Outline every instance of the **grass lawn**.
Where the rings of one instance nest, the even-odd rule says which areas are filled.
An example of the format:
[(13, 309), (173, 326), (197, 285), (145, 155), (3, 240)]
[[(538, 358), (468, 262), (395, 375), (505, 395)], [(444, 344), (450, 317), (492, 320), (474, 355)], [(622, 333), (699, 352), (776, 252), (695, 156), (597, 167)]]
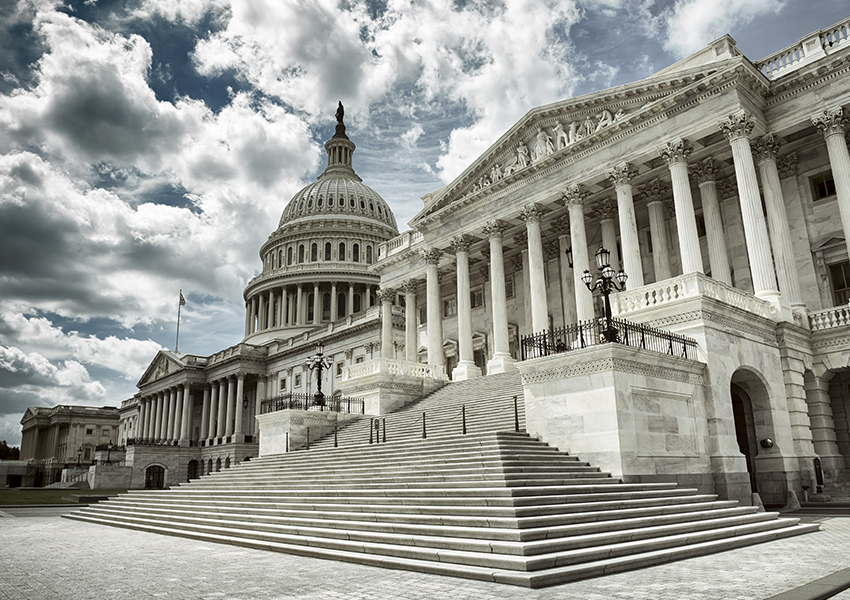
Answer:
[(107, 490), (81, 490), (73, 489), (61, 490), (57, 489), (43, 490), (22, 490), (15, 488), (9, 489), (0, 489), (0, 508), (4, 505), (29, 505), (52, 504), (78, 504), (61, 499), (65, 495), (86, 495), (90, 494), (103, 495), (115, 495), (121, 493), (125, 493), (127, 489)]

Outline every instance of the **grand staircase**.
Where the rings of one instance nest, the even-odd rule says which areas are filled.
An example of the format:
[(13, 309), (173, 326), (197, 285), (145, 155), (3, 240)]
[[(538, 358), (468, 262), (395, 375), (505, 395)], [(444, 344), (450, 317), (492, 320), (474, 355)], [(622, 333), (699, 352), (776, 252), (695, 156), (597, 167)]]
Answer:
[[(512, 396), (522, 391), (516, 374), (449, 384), (435, 394), (386, 417), (388, 442), (369, 441), (371, 419), (367, 417), (338, 432), (336, 449), (332, 436), (315, 443), (310, 450), (258, 458), (165, 491), (133, 491), (64, 517), (159, 533), (315, 557), (535, 587), (541, 587), (724, 550), (814, 531), (819, 527), (769, 513), (670, 484), (626, 484), (515, 429), (517, 417), (523, 427), (521, 401), (515, 414)], [(467, 433), (463, 435), (461, 413), (467, 412)], [(426, 414), (426, 439), (422, 438), (422, 412)], [(481, 396), (489, 386), (498, 390), (493, 396)]]

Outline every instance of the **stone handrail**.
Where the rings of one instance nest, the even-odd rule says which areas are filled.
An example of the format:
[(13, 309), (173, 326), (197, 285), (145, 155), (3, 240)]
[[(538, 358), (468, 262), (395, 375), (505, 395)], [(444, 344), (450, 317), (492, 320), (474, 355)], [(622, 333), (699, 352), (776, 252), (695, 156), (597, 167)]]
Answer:
[(386, 242), (379, 244), (378, 249), (378, 260), (383, 259), (400, 251), (415, 245), (423, 240), (423, 236), (421, 232), (415, 231), (406, 231), (400, 235)]
[(810, 326), (812, 331), (826, 330), (841, 327), (850, 326), (850, 306), (844, 306), (834, 307), (819, 311), (809, 313)]
[(380, 373), (391, 375), (398, 375), (414, 377), (424, 379), (434, 379), (440, 381), (444, 379), (445, 370), (442, 366), (411, 362), (403, 360), (382, 358), (376, 358), (369, 361), (345, 367), (343, 371), (343, 381), (346, 381)]
[(789, 72), (796, 70), (804, 65), (824, 57), (848, 41), (850, 34), (850, 19), (845, 19), (831, 26), (812, 33), (793, 44), (753, 64), (763, 72), (768, 79), (774, 79)]
[(768, 302), (699, 273), (694, 272), (654, 283), (616, 294), (611, 296), (612, 314), (621, 316), (644, 309), (672, 303), (687, 298), (703, 296), (715, 299), (740, 309), (765, 318), (772, 318), (772, 307)]

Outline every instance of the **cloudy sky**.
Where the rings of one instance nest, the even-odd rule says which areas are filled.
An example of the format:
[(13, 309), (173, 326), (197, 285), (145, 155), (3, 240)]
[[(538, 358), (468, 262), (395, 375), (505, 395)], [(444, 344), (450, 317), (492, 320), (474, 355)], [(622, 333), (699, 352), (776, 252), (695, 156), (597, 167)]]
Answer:
[(134, 394), (136, 381), (159, 348), (174, 348), (178, 290), (188, 299), (181, 321), (181, 351), (208, 354), (239, 342), (244, 324), (241, 290), (259, 268), (258, 247), (271, 234), (288, 199), (324, 169), (323, 141), (332, 136), (337, 100), (344, 101), (349, 135), (358, 146), (354, 168), (389, 202), (402, 229), (421, 206), (420, 197), (450, 181), (529, 109), (539, 105), (644, 78), (729, 32), (746, 55), (755, 61), (847, 16), (846, 0), (800, 2), (769, 0), (106, 0), (4, 0), (0, 2), (0, 439), (20, 444), (20, 419), (26, 407), (60, 404), (115, 405)]

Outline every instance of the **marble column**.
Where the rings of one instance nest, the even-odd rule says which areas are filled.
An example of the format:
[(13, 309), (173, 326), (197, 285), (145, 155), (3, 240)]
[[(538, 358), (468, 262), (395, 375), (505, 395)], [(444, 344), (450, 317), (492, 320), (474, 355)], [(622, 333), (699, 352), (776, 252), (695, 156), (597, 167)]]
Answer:
[(392, 302), (395, 296), (395, 291), (391, 288), (380, 288), (377, 293), (379, 299), (381, 303), (381, 357), (387, 359), (393, 359), (392, 306)]
[(172, 439), (178, 440), (182, 439), (183, 421), (183, 412), (184, 408), (186, 391), (184, 386), (181, 385), (176, 387), (176, 397), (174, 405), (175, 410), (174, 417), (174, 431)]
[(268, 290), (267, 316), (267, 323), (266, 328), (271, 330), (274, 326), (275, 302), (275, 295), (273, 290)]
[(219, 410), (219, 383), (214, 379), (211, 383), (211, 394), (209, 420), (207, 432), (208, 446), (217, 435), (216, 423)]
[(515, 361), (510, 354), (507, 316), (506, 287), (502, 238), (504, 233), (508, 228), (507, 224), (498, 220), (493, 220), (485, 223), (484, 232), (488, 237), (490, 253), (490, 275), (493, 333), (493, 354), (487, 365), (488, 374), (495, 374), (515, 370)]
[[(638, 172), (636, 167), (630, 163), (622, 163), (607, 172), (608, 178), (614, 185), (616, 191), (621, 244), (623, 259), (623, 270), (628, 274), (628, 288), (636, 288), (644, 285), (643, 269), (642, 264), (634, 203), (632, 182)], [(612, 254), (616, 254), (613, 247)]]
[(422, 256), (426, 266), (426, 292), (427, 314), (428, 350), (428, 363), (444, 367), (446, 363), (443, 345), (442, 318), (442, 304), (439, 280), (438, 264), (443, 252), (438, 249), (422, 250)]
[(315, 281), (314, 286), (313, 313), (314, 311), (313, 320), (313, 325), (319, 325), (322, 320), (322, 299), (321, 297), (319, 283)]
[(725, 235), (716, 183), (716, 176), (717, 170), (713, 158), (708, 158), (693, 167), (692, 171), (696, 177), (699, 187), (707, 238), (708, 249), (712, 278), (731, 286), (732, 282), (726, 244)]
[(559, 254), (559, 272), (561, 283), (561, 298), (565, 325), (569, 326), (577, 322), (577, 318), (575, 300), (575, 283), (572, 272), (572, 265), (569, 264), (566, 252), (570, 247), (569, 228), (570, 228), (568, 216), (564, 215), (555, 222), (555, 229), (559, 234), (558, 238)]
[(346, 299), (347, 305), (346, 316), (350, 316), (354, 314), (354, 283), (349, 283), (348, 291), (348, 295)]
[(266, 322), (265, 319), (265, 295), (262, 291), (258, 295), (258, 305), (257, 326), (257, 330), (261, 331), (265, 329)]
[(839, 107), (825, 110), (812, 118), (812, 122), (822, 133), (826, 142), (831, 170), (836, 189), (836, 197), (844, 236), (845, 240), (850, 240), (850, 155), (845, 137), (847, 120), (843, 113), (843, 108)]
[(545, 274), (545, 262), (542, 245), (541, 234), (541, 220), (543, 213), (542, 207), (535, 202), (522, 208), (519, 215), (526, 225), (528, 244), (529, 276), (529, 282), (531, 306), (531, 333), (540, 333), (549, 330), (548, 307)]
[(194, 407), (191, 386), (186, 383), (184, 390), (183, 400), (184, 402), (182, 415), (181, 434), (181, 441), (189, 441), (192, 434), (192, 427), (193, 411)]
[[(246, 374), (241, 372), (240, 371), (237, 375), (235, 410), (235, 417), (234, 430), (233, 432), (235, 436), (241, 436), (243, 433), (243, 413), (244, 409), (243, 405), (244, 393), (244, 381)], [(234, 441), (243, 441), (242, 439)]]
[(236, 385), (234, 385), (233, 376), (227, 377), (227, 397), (225, 423), (225, 436), (228, 437), (232, 436), (234, 432), (234, 425), (236, 410)]
[(251, 332), (250, 326), (251, 314), (251, 301), (250, 299), (245, 302), (245, 314), (246, 312), (245, 321), (245, 331), (244, 335), (247, 337)]
[(205, 385), (203, 393), (202, 418), (199, 439), (203, 440), (207, 438), (210, 427), (211, 403), (211, 390), (209, 385)]
[(229, 380), (224, 378), (219, 380), (218, 417), (216, 431), (216, 437), (221, 438), (225, 437), (226, 427), (227, 403), (227, 390), (229, 386)]
[(602, 199), (595, 204), (593, 208), (593, 214), (599, 218), (602, 242), (602, 246), (611, 252), (610, 261), (610, 266), (616, 271), (620, 271), (620, 266), (617, 254), (617, 241), (615, 221), (616, 213), (616, 206), (611, 199)]
[(331, 284), (330, 312), (330, 320), (333, 321), (337, 320), (338, 316), (338, 299), (337, 282), (333, 281)]
[(414, 279), (408, 279), (403, 282), (401, 287), (405, 294), (405, 360), (409, 362), (418, 362), (417, 324), (416, 303), (416, 289), (419, 283)]
[(683, 273), (704, 272), (695, 215), (688, 174), (688, 158), (693, 151), (688, 141), (681, 138), (667, 143), (660, 151), (661, 155), (667, 162), (671, 177), (676, 220)]
[(776, 162), (779, 144), (774, 135), (769, 133), (764, 136), (755, 139), (752, 148), (761, 179), (769, 228), (768, 231), (773, 251), (773, 259), (780, 292), (792, 307), (801, 310), (805, 310), (805, 304), (802, 300), (802, 296), (794, 254), (789, 223)]
[(169, 388), (165, 393), (163, 413), (163, 439), (170, 442), (173, 438), (173, 414), (172, 401), (175, 400), (175, 394), (173, 389)]
[(767, 231), (750, 143), (749, 136), (756, 122), (748, 112), (741, 112), (729, 117), (718, 125), (731, 145), (746, 241), (747, 250), (755, 295), (760, 298), (775, 303), (779, 302), (779, 295)]
[(458, 350), (459, 358), (457, 366), (453, 369), (452, 380), (459, 381), (481, 376), (481, 370), (475, 365), (472, 344), (472, 320), (471, 297), (469, 265), (469, 249), (473, 239), (468, 235), (463, 234), (452, 239), (451, 243), (456, 253), (457, 287), (457, 296)]
[(303, 284), (299, 283), (297, 286), (296, 300), (295, 311), (295, 324), (300, 325), (304, 324), (304, 299)]
[(670, 264), (670, 254), (666, 230), (666, 221), (664, 213), (664, 200), (666, 192), (665, 186), (661, 182), (656, 180), (641, 189), (641, 193), (647, 201), (647, 206), (650, 228), (650, 233), (652, 244), (653, 264), (656, 282), (668, 279), (673, 275)]
[(139, 405), (138, 429), (133, 437), (144, 438), (145, 424), (146, 416), (148, 407), (146, 402), (144, 398), (139, 398)]
[(564, 193), (564, 200), (569, 209), (570, 235), (572, 245), (574, 286), (575, 292), (575, 300), (578, 322), (594, 319), (595, 315), (592, 295), (581, 279), (583, 272), (589, 269), (589, 261), (584, 216), (584, 206), (588, 193), (582, 185), (576, 184), (567, 189)]
[(283, 327), (285, 324), (286, 313), (287, 293), (285, 285), (280, 287), (279, 300), (277, 314), (277, 323), (278, 327)]

